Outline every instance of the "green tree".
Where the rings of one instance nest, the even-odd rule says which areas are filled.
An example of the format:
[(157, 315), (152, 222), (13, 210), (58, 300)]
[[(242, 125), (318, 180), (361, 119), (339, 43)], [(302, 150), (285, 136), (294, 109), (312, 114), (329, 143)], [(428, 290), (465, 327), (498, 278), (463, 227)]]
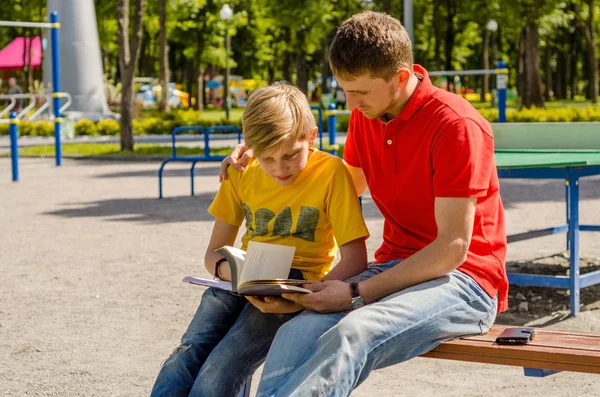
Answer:
[(120, 70), (122, 90), (121, 99), (121, 116), (120, 121), (121, 137), (120, 141), (121, 145), (121, 150), (133, 151), (134, 145), (132, 120), (133, 122), (133, 80), (140, 55), (142, 42), (142, 27), (144, 11), (146, 6), (145, 0), (135, 0), (135, 8), (133, 20), (133, 25), (130, 38), (130, 4), (129, 0), (117, 0), (117, 10), (116, 8), (119, 27), (118, 31), (119, 57)]

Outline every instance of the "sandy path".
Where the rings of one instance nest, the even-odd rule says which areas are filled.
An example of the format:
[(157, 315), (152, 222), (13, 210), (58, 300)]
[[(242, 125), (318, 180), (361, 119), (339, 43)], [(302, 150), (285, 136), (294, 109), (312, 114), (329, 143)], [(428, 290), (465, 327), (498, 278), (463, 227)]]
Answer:
[[(161, 362), (176, 344), (196, 308), (202, 289), (180, 283), (181, 278), (190, 273), (204, 275), (201, 262), (212, 223), (205, 210), (218, 188), (216, 164), (200, 164), (197, 170), (196, 197), (188, 198), (189, 182), (186, 169), (173, 165), (165, 174), (165, 200), (157, 200), (157, 163), (127, 163), (66, 160), (61, 168), (54, 167), (53, 160), (22, 159), (20, 183), (10, 183), (10, 160), (0, 160), (0, 396), (143, 396), (148, 394)], [(473, 364), (427, 359), (416, 359), (411, 362), (376, 372), (352, 394), (357, 397), (426, 396), (600, 396), (600, 376), (563, 373), (543, 379), (524, 377), (520, 368)], [(509, 234), (561, 222), (564, 218), (563, 189), (559, 181), (502, 181)], [(564, 248), (564, 236), (553, 236), (510, 245), (510, 259), (532, 258), (557, 252)], [(588, 178), (582, 184), (581, 222), (600, 224), (600, 178)], [(588, 311), (554, 326), (600, 333), (600, 311)], [(369, 242), (370, 254), (380, 243), (381, 218), (367, 199), (364, 212), (373, 235)], [(600, 257), (599, 234), (589, 233), (582, 235), (582, 255)]]

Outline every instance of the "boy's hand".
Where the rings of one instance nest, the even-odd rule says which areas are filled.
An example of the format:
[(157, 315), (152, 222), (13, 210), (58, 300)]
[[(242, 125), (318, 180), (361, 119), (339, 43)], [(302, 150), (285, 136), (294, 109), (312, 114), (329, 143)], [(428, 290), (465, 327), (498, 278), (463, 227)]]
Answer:
[(304, 307), (296, 303), (289, 300), (278, 297), (272, 296), (257, 297), (253, 296), (245, 296), (249, 301), (262, 312), (265, 313), (281, 314), (294, 313), (304, 309)]
[(288, 299), (297, 303), (308, 309), (322, 313), (328, 313), (349, 310), (350, 308), (351, 297), (350, 284), (338, 280), (324, 281), (320, 283), (302, 285), (304, 288), (309, 289), (314, 292), (312, 294), (290, 293), (281, 294), (283, 298)]
[(228, 178), (227, 169), (230, 165), (240, 171), (244, 171), (244, 167), (253, 156), (253, 153), (251, 149), (246, 148), (245, 144), (242, 143), (235, 146), (231, 154), (222, 161), (219, 176), (219, 183)]

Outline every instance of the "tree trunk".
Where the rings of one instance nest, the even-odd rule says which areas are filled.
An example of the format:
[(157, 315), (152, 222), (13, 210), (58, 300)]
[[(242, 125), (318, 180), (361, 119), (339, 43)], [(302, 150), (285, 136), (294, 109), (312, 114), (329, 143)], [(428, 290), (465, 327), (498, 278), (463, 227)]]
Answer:
[(524, 90), (524, 40), (524, 31), (522, 30), (518, 40), (516, 48), (518, 56), (517, 57), (517, 81), (516, 83), (517, 93), (520, 98), (522, 98)]
[[(445, 44), (444, 48), (445, 58), (445, 65), (444, 69), (447, 71), (451, 71), (453, 69), (452, 64), (452, 56), (454, 44), (455, 36), (454, 20), (455, 10), (454, 0), (446, 0), (447, 11), (446, 18), (446, 25)], [(450, 92), (456, 92), (456, 87), (452, 76), (448, 76), (448, 83), (447, 87)]]
[(168, 89), (169, 77), (169, 70), (168, 49), (167, 36), (166, 21), (167, 17), (166, 6), (166, 0), (160, 0), (160, 9), (159, 13), (160, 27), (160, 69), (161, 97), (158, 104), (158, 109), (162, 111), (169, 111), (168, 97), (169, 95)]
[(383, 0), (382, 3), (382, 10), (384, 13), (391, 14), (391, 0)]
[(556, 55), (557, 61), (557, 66), (555, 74), (554, 84), (555, 88), (555, 99), (566, 99), (566, 73), (567, 63), (566, 54), (562, 51), (557, 51)]
[(442, 17), (440, 12), (441, 8), (441, 4), (437, 4), (439, 0), (434, 0), (433, 5), (433, 20), (434, 42), (434, 60), (435, 70), (442, 70), (442, 61), (441, 56), (442, 52), (441, 48), (442, 44), (442, 31), (441, 26), (443, 25), (442, 21)]
[[(283, 79), (288, 83), (292, 84), (292, 71), (293, 55), (292, 51), (288, 49), (288, 45), (283, 51), (283, 71), (282, 69)], [(287, 44), (291, 42), (291, 33), (289, 28), (285, 28), (284, 33), (284, 40)]]
[(129, 12), (130, 14), (129, 0), (117, 0), (117, 7), (118, 31), (119, 56), (119, 62), (122, 88), (121, 111), (120, 127), (121, 133), (121, 150), (133, 151), (134, 146), (132, 121), (133, 107), (133, 80), (140, 54), (142, 38), (142, 27), (143, 15), (146, 4), (144, 0), (135, 0), (135, 7), (134, 24), (131, 39), (129, 35)]
[[(484, 31), (483, 51), (482, 58), (483, 58), (482, 67), (485, 70), (489, 69), (489, 45), (490, 33), (488, 29), (484, 27), (483, 29)], [(483, 81), (482, 94), (480, 99), (484, 104), (486, 101), (486, 96), (489, 91), (489, 75), (483, 75)]]
[(528, 20), (523, 30), (524, 38), (524, 50), (522, 54), (523, 58), (524, 75), (522, 101), (522, 106), (528, 109), (534, 106), (542, 108), (544, 105), (541, 88), (541, 82), (539, 70), (540, 65), (539, 58), (538, 29), (536, 21), (532, 20)]
[(594, 19), (595, 10), (594, 5), (594, 0), (587, 0), (588, 8), (589, 8), (587, 21), (585, 22), (578, 17), (579, 24), (584, 34), (586, 45), (586, 50), (588, 66), (588, 82), (589, 86), (588, 91), (588, 96), (592, 103), (597, 103), (598, 99), (598, 66), (596, 46), (595, 36)]
[(306, 96), (308, 89), (308, 78), (309, 72), (308, 68), (306, 50), (302, 50), (306, 47), (305, 45), (305, 37), (306, 33), (303, 31), (299, 31), (297, 34), (298, 47), (299, 49), (296, 54), (296, 85)]
[[(321, 93), (326, 93), (327, 81), (330, 76), (330, 70), (328, 58), (329, 48), (330, 37), (327, 37), (327, 39), (323, 40), (322, 43), (323, 58), (320, 66), (322, 79), (321, 88)], [(315, 88), (316, 91), (316, 85)]]
[(204, 81), (205, 69), (201, 63), (198, 69), (198, 80), (197, 78), (198, 86), (198, 92), (197, 97), (198, 111), (202, 112), (204, 107)]
[(545, 74), (544, 72), (545, 80), (545, 84), (544, 97), (545, 101), (550, 101), (553, 95), (553, 89), (552, 72), (551, 63), (552, 51), (552, 47), (549, 40), (547, 40), (544, 54)]
[(121, 131), (121, 137), (120, 141), (121, 145), (121, 150), (133, 151), (134, 146), (133, 133), (133, 124), (132, 126), (133, 118), (133, 81), (131, 80), (127, 85), (124, 81), (122, 82), (121, 103), (120, 107), (121, 113), (120, 123)]
[(568, 77), (568, 85), (569, 89), (567, 95), (567, 99), (573, 100), (577, 94), (577, 84), (578, 64), (580, 49), (580, 41), (577, 32), (571, 32), (570, 35), (571, 45), (571, 49), (569, 58)]

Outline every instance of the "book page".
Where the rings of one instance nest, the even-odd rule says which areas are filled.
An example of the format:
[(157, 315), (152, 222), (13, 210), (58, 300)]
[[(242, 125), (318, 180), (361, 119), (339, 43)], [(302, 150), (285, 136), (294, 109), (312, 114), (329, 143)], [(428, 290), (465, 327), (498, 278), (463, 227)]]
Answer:
[(250, 280), (269, 279), (286, 279), (288, 278), (295, 251), (295, 247), (271, 244), (250, 241), (248, 247), (243, 268), (240, 277), (237, 281), (238, 286)]
[(233, 247), (229, 246), (225, 246), (214, 250), (226, 258), (229, 264), (231, 271), (232, 285), (234, 286), (233, 291), (237, 291), (237, 286), (240, 285), (240, 279), (245, 259), (246, 252), (238, 248)]
[(187, 276), (181, 281), (186, 282), (193, 284), (222, 289), (224, 290), (231, 291), (232, 287), (231, 282), (227, 281), (207, 279), (198, 277), (191, 276)]

